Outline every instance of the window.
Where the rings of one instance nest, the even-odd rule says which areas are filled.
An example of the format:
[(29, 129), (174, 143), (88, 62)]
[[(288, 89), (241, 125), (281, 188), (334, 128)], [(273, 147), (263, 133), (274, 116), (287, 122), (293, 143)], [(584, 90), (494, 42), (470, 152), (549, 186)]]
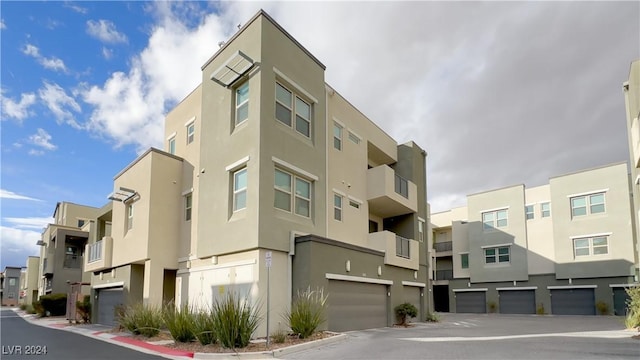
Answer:
[(82, 227), (84, 226), (85, 222), (85, 220), (81, 219), (80, 220), (79, 218), (77, 227), (81, 228)]
[(396, 174), (395, 175), (395, 192), (401, 195), (406, 198), (408, 198), (408, 181), (405, 179)]
[(526, 218), (527, 220), (534, 219), (534, 206), (532, 205), (526, 205), (525, 208), (525, 212)]
[(127, 230), (128, 230), (132, 229), (133, 225), (133, 215), (134, 213), (133, 204), (128, 204), (127, 207)]
[(464, 269), (468, 269), (469, 267), (469, 254), (460, 254), (461, 264), (461, 268)]
[(186, 221), (190, 221), (192, 216), (192, 194), (189, 194), (185, 196), (185, 219)]
[(339, 195), (334, 194), (334, 219), (340, 221), (342, 221), (342, 203), (343, 197)]
[(237, 171), (233, 174), (233, 212), (246, 208), (247, 198), (247, 168), (242, 169)]
[(418, 220), (418, 228), (419, 238), (419, 242), (424, 242), (424, 228), (425, 222), (422, 220)]
[(275, 171), (275, 179), (274, 183), (275, 189), (275, 195), (274, 206), (279, 209), (290, 212), (293, 206), (295, 214), (310, 218), (311, 200), (311, 183), (308, 181), (297, 176), (294, 176), (281, 170), (277, 169)]
[(396, 256), (401, 257), (409, 259), (410, 257), (410, 240), (402, 237), (400, 236), (396, 236)]
[(334, 148), (338, 150), (341, 150), (342, 146), (342, 130), (343, 128), (339, 125), (335, 123), (334, 122), (333, 130)]
[(487, 212), (482, 213), (483, 225), (483, 230), (491, 230), (497, 227), (507, 227), (508, 223), (507, 209), (500, 210)]
[(550, 217), (550, 211), (551, 211), (549, 202), (544, 202), (546, 203), (541, 203), (541, 217)]
[(175, 154), (176, 150), (175, 137), (173, 137), (168, 140), (168, 152), (171, 154)]
[(360, 138), (356, 135), (353, 133), (349, 131), (348, 137), (353, 143), (358, 144), (360, 143)]
[(574, 257), (577, 258), (582, 256), (597, 255), (604, 255), (608, 254), (608, 238), (605, 236), (599, 236), (595, 237), (583, 238), (578, 239), (574, 239), (573, 245), (574, 249)]
[(9, 278), (9, 286), (15, 286), (16, 284), (16, 278)]
[(357, 209), (361, 208), (360, 207), (360, 203), (356, 202), (357, 201), (350, 200), (349, 203), (349, 205)]
[(507, 245), (506, 247), (488, 248), (484, 249), (485, 257), (485, 264), (508, 263), (510, 262), (510, 249)]
[(604, 193), (598, 193), (589, 195), (575, 197), (571, 198), (571, 205), (572, 217), (581, 216), (591, 214), (601, 213), (605, 212), (605, 197)]
[(195, 123), (193, 122), (187, 126), (187, 144), (191, 144), (194, 140), (195, 134)]
[(247, 81), (236, 89), (235, 95), (236, 101), (235, 124), (236, 126), (248, 119), (249, 113), (249, 84)]
[[(290, 127), (294, 127), (296, 131), (305, 136), (310, 138), (311, 124), (311, 105), (299, 97), (280, 84), (276, 82), (276, 119)], [(295, 113), (295, 124), (292, 118)]]

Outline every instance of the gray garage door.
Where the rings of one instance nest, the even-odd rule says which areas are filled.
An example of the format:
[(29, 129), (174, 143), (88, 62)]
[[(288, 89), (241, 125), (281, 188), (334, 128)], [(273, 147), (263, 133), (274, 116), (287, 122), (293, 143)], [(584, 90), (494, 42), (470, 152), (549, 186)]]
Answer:
[(124, 300), (123, 293), (123, 288), (114, 288), (98, 290), (98, 323), (103, 325), (116, 326), (117, 324), (117, 320), (115, 314), (116, 306), (123, 304)]
[(500, 313), (507, 314), (536, 314), (535, 294), (535, 290), (510, 290), (504, 291), (499, 291), (499, 301)]
[(403, 286), (404, 301), (411, 304), (415, 306), (418, 311), (418, 315), (411, 321), (424, 321), (423, 315), (421, 312), (421, 298), (422, 300), (421, 292), (421, 288), (417, 287), (409, 286)]
[(456, 312), (459, 313), (486, 313), (486, 295), (484, 291), (474, 291), (472, 292), (455, 292)]
[(629, 298), (628, 294), (626, 293), (626, 289), (622, 287), (614, 287), (613, 290), (614, 312), (614, 315), (621, 316), (625, 316), (627, 312), (627, 305), (626, 303)]
[(586, 289), (551, 289), (551, 296), (552, 314), (563, 315), (595, 315), (595, 300), (594, 289), (590, 288)]
[(344, 331), (383, 327), (387, 327), (387, 289), (385, 285), (363, 283), (334, 280), (330, 280), (329, 285), (328, 308), (328, 329), (334, 331)]

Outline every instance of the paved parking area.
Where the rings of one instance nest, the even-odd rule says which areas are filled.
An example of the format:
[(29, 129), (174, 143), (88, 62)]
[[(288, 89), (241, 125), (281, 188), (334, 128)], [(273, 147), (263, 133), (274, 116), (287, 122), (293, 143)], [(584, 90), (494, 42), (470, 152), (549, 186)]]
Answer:
[(640, 340), (630, 339), (634, 332), (624, 331), (623, 318), (606, 316), (561, 316), (442, 314), (440, 323), (420, 323), (411, 328), (385, 328), (350, 332), (346, 341), (288, 355), (284, 359), (632, 359), (636, 360), (640, 358)]

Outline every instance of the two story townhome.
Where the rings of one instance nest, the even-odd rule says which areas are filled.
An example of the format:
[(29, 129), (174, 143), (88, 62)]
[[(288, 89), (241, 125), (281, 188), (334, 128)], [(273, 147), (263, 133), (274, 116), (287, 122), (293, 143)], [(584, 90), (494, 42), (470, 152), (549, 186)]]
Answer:
[(3, 275), (2, 290), (2, 306), (17, 306), (19, 297), (20, 285), (21, 269), (22, 268), (18, 267), (6, 266), (2, 274)]

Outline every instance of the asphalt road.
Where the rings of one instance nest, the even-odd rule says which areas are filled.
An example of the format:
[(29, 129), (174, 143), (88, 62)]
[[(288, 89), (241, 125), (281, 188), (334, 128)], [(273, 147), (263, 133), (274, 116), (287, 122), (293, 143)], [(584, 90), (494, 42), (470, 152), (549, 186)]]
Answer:
[(624, 327), (621, 317), (605, 316), (556, 316), (444, 314), (441, 323), (423, 323), (411, 328), (386, 328), (349, 332), (347, 340), (292, 354), (281, 357), (287, 359), (473, 359), (537, 359), (640, 359), (640, 340), (630, 339), (632, 333), (621, 331)]
[(12, 311), (3, 309), (0, 313), (0, 337), (1, 349), (0, 358), (4, 360), (35, 359), (51, 360), (84, 359), (166, 359), (161, 357), (143, 353), (71, 332), (34, 325), (26, 321)]

